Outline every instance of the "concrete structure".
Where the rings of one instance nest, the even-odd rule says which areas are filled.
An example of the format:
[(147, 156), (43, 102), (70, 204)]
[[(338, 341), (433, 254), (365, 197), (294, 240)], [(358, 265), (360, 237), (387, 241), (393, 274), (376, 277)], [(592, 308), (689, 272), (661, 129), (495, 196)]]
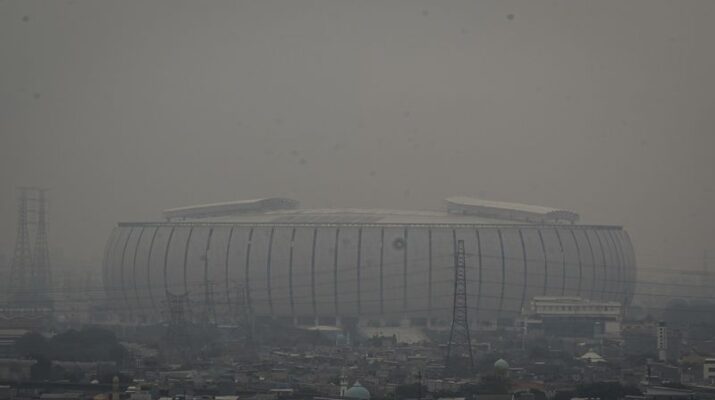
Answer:
[(36, 360), (12, 359), (0, 359), (0, 381), (7, 382), (16, 382), (27, 381), (31, 379), (31, 367), (36, 364)]
[(29, 331), (25, 329), (19, 329), (5, 328), (7, 325), (7, 320), (2, 319), (2, 315), (0, 315), (0, 337), (0, 357), (7, 357), (15, 355), (15, 342)]
[(547, 334), (553, 334), (559, 336), (596, 336), (600, 335), (613, 336), (620, 336), (623, 307), (618, 301), (592, 301), (578, 297), (563, 297), (539, 296), (532, 299), (531, 308), (527, 313), (529, 326), (540, 325)]
[(707, 382), (712, 383), (710, 384), (715, 384), (715, 358), (706, 358), (703, 363), (703, 379)]
[(668, 336), (667, 333), (667, 325), (665, 321), (660, 321), (656, 328), (656, 336), (658, 357), (659, 361), (663, 362), (667, 361)]
[(695, 398), (695, 394), (692, 390), (688, 389), (681, 389), (668, 387), (658, 386), (648, 386), (643, 388), (643, 395), (646, 400), (667, 400), (686, 399), (691, 400)]
[(181, 221), (120, 223), (111, 234), (106, 247), (103, 276), (110, 309), (127, 323), (159, 321), (168, 294), (189, 294), (193, 313), (230, 322), (244, 305), (254, 316), (280, 318), (303, 324), (331, 324), (357, 320), (383, 325), (400, 325), (407, 321), (414, 325), (446, 325), (451, 316), (454, 283), (455, 243), (461, 239), (465, 242), (468, 305), (470, 325), (517, 316), (534, 296), (576, 296), (596, 301), (615, 301), (628, 305), (634, 292), (635, 262), (629, 235), (619, 226), (575, 225), (576, 214), (498, 202), (498, 207), (478, 206), (478, 199), (450, 199), (447, 212), (342, 209), (297, 209), (290, 199), (228, 203), (169, 210), (163, 216)]
[(616, 302), (604, 302), (590, 301), (577, 297), (565, 297), (539, 296), (533, 298), (531, 303), (532, 311), (535, 315), (542, 316), (575, 316), (604, 318), (621, 319), (622, 313), (622, 308), (620, 303)]

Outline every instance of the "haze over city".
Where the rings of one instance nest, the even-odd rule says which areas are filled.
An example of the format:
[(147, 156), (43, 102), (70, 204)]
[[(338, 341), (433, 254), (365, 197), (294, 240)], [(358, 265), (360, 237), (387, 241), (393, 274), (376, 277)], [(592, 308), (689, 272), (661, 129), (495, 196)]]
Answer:
[(715, 78), (715, 2), (711, 0), (152, 0), (0, 0), (0, 400), (715, 400)]
[(337, 206), (430, 209), (441, 208), (444, 196), (457, 194), (575, 209), (589, 222), (623, 225), (631, 232), (642, 267), (700, 268), (704, 251), (715, 241), (713, 171), (715, 82), (710, 75), (715, 63), (713, 50), (715, 5), (709, 1), (504, 2), (426, 1), (354, 2), (316, 1), (182, 2), (4, 1), (0, 3), (0, 50), (4, 64), (0, 85), (1, 163), (0, 249), (10, 256), (15, 234), (15, 186), (29, 184), (51, 187), (52, 251), (73, 262), (99, 263), (108, 231), (118, 221), (158, 218), (162, 208), (284, 194), (313, 207)]

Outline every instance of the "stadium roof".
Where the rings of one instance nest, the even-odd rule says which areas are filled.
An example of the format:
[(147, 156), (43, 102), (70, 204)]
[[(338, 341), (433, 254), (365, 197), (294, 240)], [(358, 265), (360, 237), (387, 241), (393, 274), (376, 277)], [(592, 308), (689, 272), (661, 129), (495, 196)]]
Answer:
[(573, 223), (578, 220), (578, 214), (570, 211), (522, 204), (487, 201), (468, 197), (453, 197), (446, 199), (447, 206), (445, 211), (421, 211), (378, 209), (339, 208), (319, 209), (298, 209), (298, 202), (292, 199), (275, 197), (182, 207), (164, 210), (163, 217), (170, 221), (178, 220), (190, 223), (281, 224), (288, 225), (311, 224), (330, 224), (429, 225), (488, 225), (511, 224), (554, 224)]
[(217, 203), (198, 205), (167, 209), (162, 212), (165, 219), (180, 218), (199, 218), (216, 217), (246, 213), (252, 212), (257, 213), (280, 209), (294, 209), (298, 207), (299, 203), (295, 200), (284, 198), (273, 197), (271, 198), (264, 198)]
[(475, 215), (491, 217), (502, 219), (530, 222), (555, 222), (566, 221), (574, 224), (579, 219), (579, 215), (572, 211), (547, 207), (514, 203), (492, 201), (463, 196), (457, 196), (445, 199), (447, 206), (449, 212), (454, 213)]

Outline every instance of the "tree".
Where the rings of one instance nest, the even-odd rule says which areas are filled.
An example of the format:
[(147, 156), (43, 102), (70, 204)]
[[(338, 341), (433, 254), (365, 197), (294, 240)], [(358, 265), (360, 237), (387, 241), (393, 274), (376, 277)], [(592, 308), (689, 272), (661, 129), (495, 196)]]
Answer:
[(508, 394), (511, 388), (511, 383), (509, 378), (505, 376), (501, 375), (485, 375), (478, 386), (478, 390), (480, 394)]
[(629, 386), (624, 386), (617, 382), (594, 382), (596, 383), (578, 385), (576, 392), (579, 397), (596, 397), (602, 400), (615, 400), (620, 399), (627, 395), (641, 395), (642, 393), (637, 388)]
[(50, 360), (43, 356), (39, 356), (36, 358), (37, 362), (31, 368), (31, 380), (41, 381), (50, 380), (52, 375), (52, 364)]
[(46, 338), (40, 334), (35, 332), (28, 332), (17, 340), (15, 343), (16, 352), (22, 356), (27, 357), (31, 357), (37, 359), (41, 357), (47, 357), (50, 351), (50, 347)]
[(555, 393), (554, 400), (569, 400), (576, 396), (576, 392), (572, 391), (559, 391)]
[(490, 374), (492, 375), (485, 375), (479, 384), (467, 384), (463, 386), (459, 394), (463, 396), (469, 396), (489, 394), (509, 394), (511, 387), (511, 383), (508, 377), (497, 375)]
[(400, 385), (396, 387), (395, 392), (396, 398), (400, 399), (407, 398), (416, 398), (420, 397), (420, 393), (423, 397), (427, 392), (427, 387), (418, 383), (414, 383), (412, 384), (408, 384)]
[(43, 358), (48, 360), (77, 361), (113, 361), (120, 362), (125, 358), (126, 350), (118, 341), (115, 335), (110, 331), (99, 328), (88, 328), (80, 331), (70, 330), (56, 335), (48, 340), (43, 336), (34, 332), (27, 333), (16, 341), (15, 348), (18, 354), (25, 357), (30, 357), (39, 360)]
[(126, 350), (118, 342), (116, 337), (113, 332), (104, 329), (91, 327), (79, 331), (73, 330), (69, 330), (55, 336), (50, 339), (50, 346), (53, 359), (61, 360), (82, 361), (91, 361), (108, 360), (120, 362), (125, 358)]
[(534, 400), (547, 400), (547, 396), (546, 396), (545, 392), (542, 391), (537, 389), (530, 389), (530, 391), (533, 395), (534, 396)]

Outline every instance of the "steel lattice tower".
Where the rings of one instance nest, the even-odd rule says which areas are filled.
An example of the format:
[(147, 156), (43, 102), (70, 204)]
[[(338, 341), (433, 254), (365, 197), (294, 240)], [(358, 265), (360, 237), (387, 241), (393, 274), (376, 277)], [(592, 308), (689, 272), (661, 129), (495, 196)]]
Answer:
[(30, 237), (28, 225), (28, 205), (29, 201), (27, 189), (21, 187), (18, 199), (18, 213), (16, 241), (11, 266), (9, 289), (12, 294), (11, 301), (17, 305), (25, 306), (29, 305), (27, 302), (32, 300), (32, 297), (29, 282), (32, 276), (32, 267), (33, 259), (30, 244)]
[(36, 225), (35, 239), (33, 253), (33, 279), (32, 290), (35, 295), (37, 300), (45, 307), (52, 308), (52, 303), (50, 294), (51, 282), (51, 274), (47, 234), (47, 210), (46, 189), (34, 189), (37, 193), (36, 214), (37, 218)]
[(253, 316), (246, 300), (247, 292), (243, 286), (239, 284), (240, 285), (235, 285), (236, 297), (235, 320), (245, 338), (249, 343), (253, 342), (255, 329)]
[(188, 293), (177, 295), (171, 293), (167, 290), (166, 295), (166, 303), (168, 315), (167, 332), (166, 340), (173, 348), (177, 350), (183, 355), (191, 354), (192, 346), (189, 328), (189, 321), (187, 318), (187, 314), (189, 307), (189, 298)]
[(464, 242), (463, 240), (456, 241), (455, 256), (455, 276), (454, 283), (453, 316), (447, 349), (446, 366), (449, 372), (471, 372), (473, 368), (473, 357), (469, 329), (467, 307), (466, 276), (466, 266)]

